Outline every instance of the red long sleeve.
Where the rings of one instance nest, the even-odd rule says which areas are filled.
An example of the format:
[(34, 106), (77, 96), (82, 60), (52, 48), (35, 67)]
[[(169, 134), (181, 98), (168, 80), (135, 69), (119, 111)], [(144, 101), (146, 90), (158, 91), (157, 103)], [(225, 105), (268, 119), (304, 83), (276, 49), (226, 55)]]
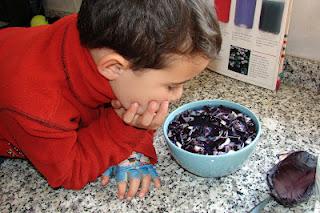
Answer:
[[(110, 166), (115, 165), (127, 158), (133, 151), (143, 151), (143, 147), (152, 146), (152, 133), (127, 126), (119, 119), (112, 109), (101, 110), (99, 118), (90, 124), (88, 127), (77, 130), (60, 130), (55, 128), (51, 128), (18, 114), (9, 111), (0, 113), (1, 120), (5, 122), (7, 127), (8, 138), (13, 137), (17, 143), (16, 145), (31, 162), (44, 176), (52, 187), (57, 187), (62, 186), (68, 189), (80, 189), (88, 183), (95, 180), (100, 175)], [(151, 157), (152, 162), (156, 162), (154, 149), (147, 149), (151, 151), (143, 153)], [(121, 125), (121, 131), (118, 130)]]
[(33, 28), (11, 28), (0, 31), (0, 156), (27, 158), (46, 179), (52, 187), (64, 187), (70, 189), (79, 189), (102, 174), (109, 166), (117, 164), (128, 157), (132, 151), (140, 152), (151, 158), (152, 163), (156, 163), (156, 154), (152, 144), (153, 133), (126, 125), (111, 108), (105, 109), (103, 105), (115, 98), (109, 83), (98, 71), (89, 51), (80, 44), (79, 36), (76, 25), (77, 16), (73, 15), (65, 18), (51, 25)]

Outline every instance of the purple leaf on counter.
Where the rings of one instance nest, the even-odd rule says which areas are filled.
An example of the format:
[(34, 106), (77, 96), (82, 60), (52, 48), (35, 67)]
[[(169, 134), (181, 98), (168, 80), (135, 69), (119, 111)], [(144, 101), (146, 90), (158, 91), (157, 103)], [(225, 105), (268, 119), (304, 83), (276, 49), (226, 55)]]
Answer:
[(317, 162), (317, 158), (311, 154), (307, 152), (303, 151), (298, 151), (290, 154), (284, 159), (277, 164), (271, 169), (267, 172), (267, 182), (271, 192), (271, 196), (279, 203), (285, 206), (291, 207), (296, 204), (307, 200), (311, 196), (315, 182), (315, 178)]

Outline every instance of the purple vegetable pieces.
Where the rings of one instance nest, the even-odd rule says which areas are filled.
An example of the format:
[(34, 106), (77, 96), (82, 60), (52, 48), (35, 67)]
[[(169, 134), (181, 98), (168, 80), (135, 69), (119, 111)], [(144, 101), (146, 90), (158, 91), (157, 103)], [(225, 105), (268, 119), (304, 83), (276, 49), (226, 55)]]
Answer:
[(169, 124), (168, 131), (168, 138), (172, 141), (179, 147), (189, 152), (207, 155), (219, 155), (239, 150), (252, 142), (256, 136), (256, 127), (251, 118), (238, 111), (238, 110), (227, 108), (223, 106), (214, 107), (210, 106), (205, 106), (199, 109), (188, 110), (180, 114)]

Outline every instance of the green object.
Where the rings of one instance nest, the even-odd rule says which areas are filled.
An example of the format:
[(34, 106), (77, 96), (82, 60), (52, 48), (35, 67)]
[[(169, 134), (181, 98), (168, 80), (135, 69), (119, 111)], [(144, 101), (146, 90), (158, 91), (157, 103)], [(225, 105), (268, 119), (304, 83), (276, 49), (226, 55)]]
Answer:
[(280, 74), (278, 75), (280, 79), (283, 79), (284, 77), (284, 72), (280, 72), (282, 73), (278, 73)]
[(31, 19), (30, 26), (32, 27), (44, 25), (47, 25), (48, 23), (45, 16), (41, 15), (37, 15), (35, 16)]

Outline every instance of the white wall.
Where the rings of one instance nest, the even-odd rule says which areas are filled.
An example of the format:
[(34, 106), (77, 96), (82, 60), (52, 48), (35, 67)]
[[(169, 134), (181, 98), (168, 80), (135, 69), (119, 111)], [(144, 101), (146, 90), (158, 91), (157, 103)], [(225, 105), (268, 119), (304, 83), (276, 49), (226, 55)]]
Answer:
[[(292, 17), (288, 41), (288, 45), (287, 54), (304, 58), (312, 59), (320, 61), (320, 0), (294, 0)], [(81, 4), (81, 0), (44, 0), (45, 6), (50, 9), (53, 10), (69, 12), (77, 12), (79, 9)]]
[(76, 12), (79, 10), (81, 4), (81, 0), (43, 0), (43, 1), (45, 8), (47, 8), (51, 10), (67, 12), (71, 13)]
[(293, 5), (293, 11), (290, 28), (288, 40), (288, 50), (287, 54), (320, 61), (320, 0), (294, 0)]

